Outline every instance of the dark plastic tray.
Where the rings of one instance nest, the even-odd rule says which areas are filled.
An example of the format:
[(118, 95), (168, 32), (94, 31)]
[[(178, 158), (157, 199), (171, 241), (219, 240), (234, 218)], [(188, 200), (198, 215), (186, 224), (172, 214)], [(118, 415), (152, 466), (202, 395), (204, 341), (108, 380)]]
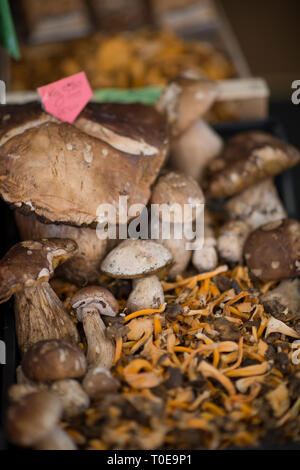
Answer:
[[(0, 340), (4, 341), (6, 345), (6, 365), (0, 365), (0, 404), (1, 408), (0, 419), (0, 450), (14, 448), (6, 441), (4, 431), (5, 415), (7, 404), (7, 393), (8, 389), (15, 381), (15, 371), (19, 361), (19, 357), (15, 333), (15, 328), (13, 306), (12, 300), (4, 304), (0, 305)], [(285, 133), (279, 122), (271, 119), (266, 120), (236, 123), (217, 124), (214, 129), (225, 139), (226, 139), (240, 132), (251, 130), (260, 130), (268, 132), (286, 141)], [(13, 213), (3, 201), (0, 201), (1, 228), (0, 237), (0, 258), (4, 255), (10, 247), (14, 245), (18, 240), (18, 236), (16, 226), (14, 220)], [(278, 176), (275, 180), (278, 191), (289, 216), (296, 218), (299, 213), (299, 207), (296, 200), (291, 169)], [(300, 445), (292, 444), (285, 446), (281, 446), (275, 441), (273, 435), (273, 439), (264, 443), (259, 449), (291, 449), (300, 450)]]

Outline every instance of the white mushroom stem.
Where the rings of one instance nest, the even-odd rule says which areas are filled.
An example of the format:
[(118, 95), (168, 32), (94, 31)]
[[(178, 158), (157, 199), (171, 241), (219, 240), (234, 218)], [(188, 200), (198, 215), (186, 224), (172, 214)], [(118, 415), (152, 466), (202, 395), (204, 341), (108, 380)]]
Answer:
[(22, 353), (23, 354), (34, 344), (41, 340), (52, 339), (64, 339), (72, 343), (77, 343), (79, 339), (78, 333), (75, 325), (68, 314), (60, 300), (47, 282), (42, 282), (32, 287), (26, 287), (23, 291), (15, 293), (15, 312), (18, 343)]
[(199, 120), (192, 125), (172, 143), (171, 152), (172, 163), (177, 170), (181, 171), (188, 176), (193, 176), (197, 181), (201, 180), (205, 168), (210, 161), (221, 153), (223, 146), (223, 142), (220, 136), (207, 124), (203, 121)]
[(215, 269), (217, 265), (218, 261), (218, 257), (216, 247), (217, 242), (214, 230), (211, 226), (207, 225), (205, 228), (203, 245), (201, 249), (193, 251), (192, 262), (199, 273), (211, 271)]
[(72, 440), (66, 432), (58, 426), (56, 425), (47, 436), (46, 436), (33, 447), (37, 450), (77, 450), (76, 446)]
[(300, 335), (292, 328), (288, 326), (283, 322), (271, 316), (268, 322), (265, 334), (266, 339), (271, 333), (279, 333), (295, 338), (299, 339)]
[(243, 250), (245, 242), (249, 233), (249, 229), (248, 225), (244, 222), (240, 221), (232, 221), (227, 223), (220, 229), (220, 234), (217, 241), (217, 246), (218, 252), (221, 258), (226, 262), (235, 263), (239, 262), (242, 258), (243, 254)]
[(81, 309), (81, 313), (84, 331), (86, 336), (88, 345), (87, 360), (90, 367), (102, 366), (109, 369), (112, 367), (115, 353), (115, 346), (113, 342), (106, 334), (106, 327), (100, 316), (98, 309), (91, 306), (86, 306)]
[(133, 280), (133, 289), (131, 292), (127, 301), (127, 307), (131, 313), (132, 312), (143, 309), (152, 308), (157, 308), (161, 306), (164, 302), (164, 294), (162, 284), (156, 275), (139, 279)]

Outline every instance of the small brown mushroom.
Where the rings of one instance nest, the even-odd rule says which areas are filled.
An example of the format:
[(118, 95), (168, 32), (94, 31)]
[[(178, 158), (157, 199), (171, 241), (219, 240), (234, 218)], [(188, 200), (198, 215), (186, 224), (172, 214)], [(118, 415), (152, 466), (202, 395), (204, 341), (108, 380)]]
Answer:
[(276, 188), (271, 178), (267, 180), (254, 185), (228, 200), (225, 205), (225, 209), (228, 215), (231, 220), (241, 220), (247, 223), (250, 228), (254, 230), (260, 226), (285, 218), (287, 214), (281, 202)]
[(76, 450), (76, 446), (67, 434), (57, 424), (62, 414), (62, 404), (59, 398), (52, 393), (45, 391), (39, 391), (25, 396), (17, 402), (11, 405), (8, 409), (6, 420), (6, 429), (9, 439), (15, 444), (24, 447), (32, 447), (42, 450)]
[(93, 368), (88, 372), (83, 381), (83, 388), (92, 399), (98, 399), (102, 397), (107, 394), (111, 394), (116, 393), (120, 386), (120, 383), (111, 373), (106, 367), (98, 366)]
[(212, 159), (220, 155), (223, 148), (223, 140), (205, 121), (199, 120), (193, 124), (182, 134), (171, 142), (171, 155), (170, 162), (173, 167), (187, 176), (191, 176), (198, 181), (202, 180), (203, 174), (206, 167)]
[(116, 316), (119, 308), (118, 303), (109, 290), (99, 286), (90, 286), (77, 291), (71, 299), (72, 308), (76, 311), (78, 319), (83, 322), (83, 326), (88, 344), (87, 358), (89, 367), (103, 366), (109, 369), (113, 363), (115, 352), (115, 346), (112, 339), (108, 338), (106, 334), (106, 327), (100, 315), (106, 315), (112, 317)]
[(159, 111), (166, 113), (169, 124), (171, 128), (171, 131), (174, 136), (178, 135), (185, 131), (192, 124), (206, 113), (216, 99), (218, 92), (218, 88), (216, 82), (206, 79), (186, 77), (181, 76), (173, 80), (165, 89), (156, 106)]
[(127, 301), (126, 305), (130, 312), (132, 312), (143, 309), (152, 308), (157, 308), (161, 306), (164, 302), (164, 293), (162, 285), (160, 281), (157, 276), (149, 276), (147, 277), (133, 280), (133, 289), (130, 294)]
[(73, 343), (78, 342), (79, 338), (76, 327), (62, 303), (50, 286), (48, 282), (58, 265), (68, 259), (76, 252), (77, 246), (74, 241), (66, 239), (57, 239), (53, 238), (21, 242), (12, 247), (0, 262), (0, 302), (6, 302), (13, 294), (15, 299), (15, 309), (17, 336), (20, 349), (24, 353), (36, 342), (46, 339), (65, 339)]
[(63, 379), (79, 378), (85, 375), (87, 364), (84, 354), (78, 346), (69, 343), (66, 341), (53, 339), (41, 341), (33, 345), (25, 354), (22, 361), (22, 368), (25, 374), (25, 376), (34, 381), (41, 382), (55, 381)]
[(226, 262), (235, 263), (241, 261), (243, 254), (243, 250), (246, 239), (249, 233), (249, 227), (245, 222), (238, 220), (235, 221), (230, 221), (225, 224), (221, 227), (219, 236), (217, 240), (217, 247), (220, 258)]
[(300, 160), (300, 156), (298, 150), (292, 146), (267, 133), (259, 131), (251, 131), (240, 133), (229, 140), (222, 155), (218, 158), (212, 160), (208, 167), (208, 171), (204, 180), (206, 195), (211, 198), (223, 198), (237, 194), (255, 184), (279, 173), (297, 164)]
[(244, 254), (247, 265), (255, 277), (264, 280), (280, 280), (298, 277), (300, 273), (300, 223), (292, 219), (285, 219), (262, 226), (251, 233), (246, 242), (244, 250)]
[(167, 266), (172, 262), (172, 257), (170, 252), (164, 247), (162, 245), (151, 240), (131, 239), (123, 241), (106, 256), (101, 265), (101, 270), (106, 274), (112, 277), (117, 278), (130, 279), (144, 277), (151, 274), (156, 274)]

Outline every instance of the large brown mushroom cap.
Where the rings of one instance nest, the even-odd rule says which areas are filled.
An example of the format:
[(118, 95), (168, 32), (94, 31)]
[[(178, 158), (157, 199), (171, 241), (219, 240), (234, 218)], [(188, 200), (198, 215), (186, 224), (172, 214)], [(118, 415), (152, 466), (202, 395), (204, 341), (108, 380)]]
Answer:
[(138, 203), (146, 204), (150, 196), (150, 187), (165, 159), (168, 147), (167, 125), (164, 118), (154, 108), (139, 104), (126, 105), (110, 104), (89, 104), (73, 125), (58, 121), (45, 113), (34, 103), (21, 106), (2, 106), (0, 112), (1, 133), (0, 138), (0, 193), (5, 200), (21, 210), (29, 212), (33, 211), (39, 216), (53, 222), (79, 226), (96, 225), (98, 220), (97, 208), (102, 203), (115, 205), (121, 195), (128, 196), (130, 204)]
[(244, 250), (245, 260), (253, 275), (258, 278), (264, 280), (281, 280), (300, 276), (300, 223), (292, 219), (285, 219), (262, 226), (251, 233), (246, 242)]
[(45, 239), (26, 241), (21, 242), (13, 246), (0, 261), (0, 303), (5, 302), (15, 293), (27, 287), (32, 287), (38, 283), (47, 282), (53, 274), (56, 267), (68, 259), (76, 253), (77, 249), (77, 245), (73, 240), (65, 239), (53, 238), (51, 239)]
[(39, 391), (25, 396), (16, 403), (9, 407), (7, 414), (6, 424), (6, 428), (9, 439), (15, 444), (27, 447), (32, 446), (37, 442), (45, 438), (60, 418), (62, 413), (62, 404), (59, 398), (52, 393), (45, 391)]
[(22, 362), (22, 368), (26, 376), (27, 377), (32, 380), (45, 382), (70, 378), (76, 378), (81, 377), (86, 373), (87, 363), (84, 353), (75, 345), (63, 340), (52, 339), (48, 340), (40, 341), (32, 346), (26, 353)]
[(300, 159), (300, 155), (297, 149), (267, 133), (259, 131), (250, 131), (248, 132), (240, 133), (229, 140), (222, 155), (209, 163), (207, 174), (203, 181), (204, 182), (207, 196), (213, 198), (223, 198), (234, 195), (255, 184), (269, 177), (277, 174), (297, 164)]

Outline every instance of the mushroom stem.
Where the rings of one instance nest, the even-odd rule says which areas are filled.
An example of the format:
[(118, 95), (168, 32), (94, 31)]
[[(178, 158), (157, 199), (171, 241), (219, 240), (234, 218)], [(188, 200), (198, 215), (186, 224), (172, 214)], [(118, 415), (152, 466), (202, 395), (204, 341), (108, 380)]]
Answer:
[(109, 369), (112, 367), (115, 353), (115, 347), (111, 339), (108, 338), (106, 334), (106, 327), (99, 314), (98, 309), (90, 306), (82, 308), (81, 312), (83, 325), (88, 344), (87, 360), (90, 367), (102, 366)]
[(34, 446), (36, 450), (77, 450), (76, 446), (67, 433), (57, 425), (53, 427), (53, 428), (47, 436), (45, 437)]
[(77, 343), (79, 339), (78, 333), (75, 325), (72, 321), (60, 300), (47, 282), (43, 282), (32, 287), (28, 287), (21, 291), (15, 293), (15, 312), (18, 343), (23, 355), (33, 344), (39, 341), (47, 339), (64, 339), (73, 343)]

